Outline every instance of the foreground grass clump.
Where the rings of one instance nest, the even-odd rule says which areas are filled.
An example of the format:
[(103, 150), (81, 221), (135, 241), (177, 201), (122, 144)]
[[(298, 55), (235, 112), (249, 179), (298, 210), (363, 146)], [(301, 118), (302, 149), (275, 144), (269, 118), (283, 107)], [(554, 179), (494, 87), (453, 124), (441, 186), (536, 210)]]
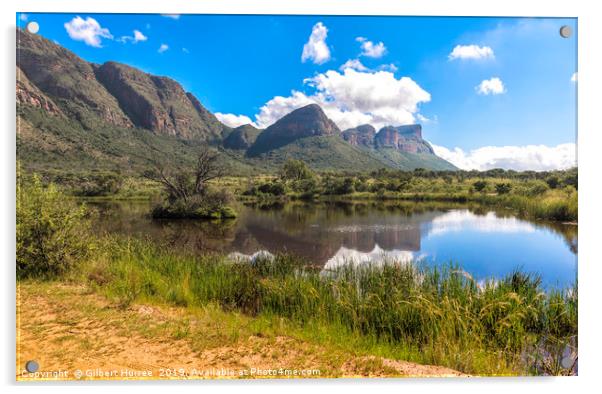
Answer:
[(248, 261), (233, 261), (219, 254), (197, 257), (176, 255), (139, 241), (114, 241), (104, 263), (92, 269), (88, 277), (110, 297), (115, 298), (124, 308), (134, 301), (163, 302), (184, 307), (196, 307), (216, 303), (226, 310), (238, 311), (255, 316), (270, 316), (287, 319), (301, 329), (314, 330), (317, 326), (344, 338), (364, 338), (358, 343), (369, 343), (383, 355), (395, 354), (417, 362), (441, 365), (476, 374), (568, 373), (560, 370), (552, 372), (546, 366), (558, 355), (550, 353), (552, 348), (562, 352), (568, 344), (576, 343), (577, 327), (577, 290), (543, 292), (539, 277), (517, 271), (498, 281), (490, 281), (479, 285), (467, 274), (454, 267), (442, 269), (414, 264), (391, 264), (354, 267), (350, 265), (327, 271), (309, 266), (297, 258), (285, 255)]

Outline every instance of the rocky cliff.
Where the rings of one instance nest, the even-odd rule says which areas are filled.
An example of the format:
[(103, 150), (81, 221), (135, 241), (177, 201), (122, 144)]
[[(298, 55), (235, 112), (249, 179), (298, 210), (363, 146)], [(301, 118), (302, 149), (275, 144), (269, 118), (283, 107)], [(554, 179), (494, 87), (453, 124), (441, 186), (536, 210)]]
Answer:
[(137, 127), (147, 129), (157, 134), (169, 135), (188, 140), (218, 140), (227, 128), (217, 120), (214, 115), (207, 111), (193, 95), (184, 91), (180, 84), (170, 78), (151, 75), (129, 66), (113, 62), (97, 65), (85, 61), (70, 51), (40, 36), (17, 29), (17, 64), (23, 75), (20, 88), (23, 93), (27, 82), (50, 101), (40, 100), (21, 94), (21, 102), (40, 101), (40, 106), (51, 106), (51, 102), (70, 117), (79, 120), (86, 129), (94, 129), (98, 121), (125, 128)]
[(221, 123), (201, 105), (199, 101), (191, 94), (184, 91), (180, 84), (170, 78), (151, 75), (129, 66), (113, 62), (108, 62), (96, 68), (95, 73), (97, 78), (118, 101), (121, 107), (135, 125), (139, 127), (149, 129), (161, 134), (176, 136), (183, 139), (215, 139), (220, 137), (223, 129)]
[(368, 124), (364, 125), (358, 126), (357, 127), (345, 130), (341, 134), (344, 140), (355, 146), (373, 146), (376, 133), (376, 131), (374, 127)]
[(408, 125), (396, 127), (388, 126), (384, 127), (376, 134), (374, 143), (376, 148), (393, 148), (408, 153), (422, 153), (435, 154), (429, 143), (422, 138), (421, 127), (420, 125)]

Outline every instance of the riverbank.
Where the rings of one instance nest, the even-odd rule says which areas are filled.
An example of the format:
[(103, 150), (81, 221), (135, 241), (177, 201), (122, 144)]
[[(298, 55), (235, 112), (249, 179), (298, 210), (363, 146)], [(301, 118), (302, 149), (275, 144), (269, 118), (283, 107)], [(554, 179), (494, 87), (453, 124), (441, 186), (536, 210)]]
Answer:
[[(62, 285), (77, 288), (80, 295), (102, 300), (103, 308), (91, 310), (70, 299), (45, 301), (61, 305), (61, 313), (53, 313), (53, 319), (62, 321), (64, 334), (55, 341), (71, 341), (75, 345), (112, 353), (101, 341), (95, 345), (69, 331), (74, 326), (88, 325), (93, 328), (99, 321), (108, 320), (121, 327), (122, 333), (140, 333), (151, 339), (162, 332), (167, 344), (178, 346), (182, 338), (216, 347), (229, 347), (250, 336), (274, 339), (283, 336), (313, 344), (305, 354), (288, 357), (298, 368), (319, 365), (327, 376), (347, 376), (341, 370), (349, 361), (364, 357), (375, 357), (418, 364), (435, 365), (472, 375), (493, 376), (510, 376), (569, 372), (541, 370), (550, 360), (538, 359), (539, 348), (556, 355), (558, 343), (568, 344), (577, 334), (577, 297), (575, 288), (544, 292), (537, 277), (518, 272), (496, 281), (475, 284), (469, 273), (453, 268), (439, 270), (408, 264), (390, 264), (383, 266), (348, 267), (323, 271), (293, 257), (284, 255), (249, 262), (229, 259), (219, 255), (193, 256), (178, 255), (144, 242), (131, 240), (112, 241), (97, 248), (108, 252), (86, 262), (58, 283), (23, 280), (19, 283), (21, 302), (31, 304), (31, 294), (60, 297)], [(179, 311), (169, 327), (129, 319), (133, 312), (149, 307)], [(37, 327), (37, 320), (22, 314), (20, 320)], [(381, 366), (371, 362), (366, 371), (370, 377)], [(208, 327), (200, 329), (190, 316), (200, 313), (194, 320), (203, 320)], [(165, 354), (165, 364), (182, 361)], [(400, 376), (385, 367), (385, 376)], [(325, 355), (340, 354), (335, 363)], [(316, 347), (325, 350), (323, 360), (320, 352), (313, 354)], [(63, 360), (75, 349), (64, 349)], [(318, 364), (304, 363), (308, 356)], [(73, 313), (91, 314), (68, 318)], [(151, 354), (156, 347), (149, 345)], [(147, 352), (141, 344), (140, 352)]]
[[(316, 201), (395, 201), (475, 203), (490, 207), (510, 210), (522, 218), (573, 223), (578, 221), (578, 200), (576, 169), (545, 174), (509, 172), (505, 178), (497, 172), (487, 173), (457, 172), (421, 172), (377, 173), (369, 175), (321, 174), (307, 173), (306, 178), (295, 180), (272, 175), (259, 175), (252, 177), (229, 176), (210, 182), (217, 190), (225, 190), (241, 202), (266, 203), (284, 202), (293, 200)], [(135, 200), (161, 200), (161, 191), (157, 185), (143, 179), (129, 178), (123, 181), (123, 186), (114, 192), (101, 195), (84, 196), (70, 185), (66, 191), (88, 201)]]
[[(240, 313), (224, 312), (218, 305), (210, 305), (200, 308), (186, 308), (147, 303), (132, 304), (127, 308), (118, 308), (112, 301), (84, 285), (68, 282), (21, 281), (18, 287), (17, 380), (39, 380), (44, 378), (33, 378), (22, 369), (27, 360), (36, 360), (40, 366), (40, 372), (67, 371), (66, 380), (127, 379), (207, 379), (365, 377), (449, 377), (466, 375), (451, 369), (396, 360), (374, 355), (361, 348), (355, 349), (322, 338), (314, 339), (282, 320), (248, 316)], [(84, 375), (78, 379), (74, 374), (78, 369)]]

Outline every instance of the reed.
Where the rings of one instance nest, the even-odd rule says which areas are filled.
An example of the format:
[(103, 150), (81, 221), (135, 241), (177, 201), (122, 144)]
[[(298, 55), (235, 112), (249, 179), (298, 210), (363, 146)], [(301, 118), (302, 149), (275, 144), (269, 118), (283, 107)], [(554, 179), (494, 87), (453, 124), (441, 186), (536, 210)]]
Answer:
[(439, 268), (418, 263), (350, 264), (325, 271), (289, 254), (246, 261), (231, 260), (222, 255), (182, 256), (143, 241), (113, 239), (107, 242), (107, 255), (89, 270), (87, 276), (98, 287), (125, 308), (132, 302), (158, 302), (195, 307), (218, 303), (224, 310), (287, 319), (299, 328), (322, 327), (336, 328), (342, 337), (361, 338), (386, 349), (386, 353), (402, 354), (416, 361), (449, 366), (470, 373), (534, 373), (543, 360), (527, 355), (542, 354), (552, 358), (549, 345), (568, 344), (577, 334), (577, 288), (543, 291), (540, 277), (517, 270), (501, 279), (477, 283), (470, 275), (454, 265)]

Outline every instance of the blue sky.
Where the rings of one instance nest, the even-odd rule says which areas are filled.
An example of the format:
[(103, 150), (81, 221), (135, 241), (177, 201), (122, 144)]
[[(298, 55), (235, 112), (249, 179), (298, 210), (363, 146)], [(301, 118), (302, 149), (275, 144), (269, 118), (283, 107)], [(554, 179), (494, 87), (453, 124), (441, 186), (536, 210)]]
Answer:
[[(89, 61), (100, 63), (110, 60), (126, 63), (151, 73), (172, 77), (197, 96), (208, 109), (219, 114), (221, 120), (235, 124), (252, 121), (263, 128), (285, 113), (308, 102), (318, 102), (342, 129), (368, 121), (379, 126), (390, 123), (420, 122), (423, 126), (424, 137), (436, 146), (437, 153), (467, 168), (488, 168), (495, 166), (522, 169), (544, 169), (566, 167), (574, 160), (576, 125), (576, 34), (567, 39), (560, 37), (559, 28), (566, 24), (577, 30), (575, 19), (466, 18), (428, 17), (268, 16), (150, 15), (82, 14), (17, 14), (17, 23), (23, 27), (29, 20), (38, 22), (41, 35), (55, 41)], [(139, 40), (134, 42), (134, 30)]]

